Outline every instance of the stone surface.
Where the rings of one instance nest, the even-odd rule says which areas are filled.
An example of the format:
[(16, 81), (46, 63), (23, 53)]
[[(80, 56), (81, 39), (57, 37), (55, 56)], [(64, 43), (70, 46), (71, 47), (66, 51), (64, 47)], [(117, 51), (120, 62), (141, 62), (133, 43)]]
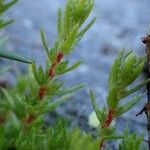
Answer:
[[(144, 47), (139, 39), (148, 31), (148, 26), (150, 22), (150, 16), (149, 18), (150, 10), (149, 8), (150, 4), (150, 0), (144, 0), (140, 1), (134, 0), (128, 0), (124, 1), (116, 0), (96, 0), (93, 12), (90, 18), (93, 16), (97, 16), (97, 21), (87, 33), (76, 49), (68, 58), (72, 63), (79, 59), (83, 59), (83, 64), (77, 69), (65, 76), (62, 80), (66, 80), (68, 84), (72, 85), (80, 82), (87, 83), (89, 87), (95, 91), (98, 102), (102, 107), (105, 103), (105, 99), (107, 94), (107, 79), (111, 65), (119, 50), (123, 48), (134, 50), (140, 54), (144, 54)], [(56, 35), (56, 20), (57, 10), (59, 6), (64, 7), (64, 0), (20, 0), (15, 6), (8, 11), (7, 15), (17, 21), (14, 24), (8, 27), (4, 32), (8, 38), (8, 43), (7, 47), (12, 50), (15, 50), (25, 55), (30, 58), (34, 58), (39, 64), (44, 64), (45, 53), (41, 45), (40, 32), (41, 27), (44, 28), (48, 40), (50, 45), (55, 41)], [(74, 124), (84, 126), (83, 123), (87, 122), (85, 118), (87, 117), (92, 110), (88, 94), (88, 87), (75, 94), (70, 102), (61, 106), (58, 110), (58, 112), (72, 119)], [(143, 101), (134, 109), (125, 115), (122, 119), (118, 120), (120, 131), (123, 127), (128, 126), (132, 128), (132, 130), (137, 129), (141, 132), (146, 131), (144, 123), (146, 119), (141, 117), (136, 118), (135, 114), (141, 109), (145, 102)], [(129, 120), (131, 121), (129, 126)]]

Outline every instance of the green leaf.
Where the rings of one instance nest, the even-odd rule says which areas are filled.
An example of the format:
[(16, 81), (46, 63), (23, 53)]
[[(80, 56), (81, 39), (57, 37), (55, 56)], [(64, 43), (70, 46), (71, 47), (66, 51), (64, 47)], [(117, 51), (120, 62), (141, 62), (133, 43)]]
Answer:
[(70, 18), (72, 17), (71, 14), (71, 6), (70, 6), (72, 2), (70, 1), (72, 0), (68, 0), (65, 8), (64, 16), (63, 23), (64, 33), (64, 37), (65, 39), (68, 38), (68, 35), (70, 31)]
[(142, 71), (144, 67), (145, 63), (145, 57), (142, 58), (142, 56), (140, 60), (137, 60), (138, 62), (136, 66), (133, 70), (133, 77), (135, 78), (139, 77), (138, 76)]
[(144, 149), (146, 150), (147, 148), (144, 148), (142, 144), (143, 140), (144, 135), (143, 137), (143, 135), (138, 135), (135, 133), (129, 133), (129, 131), (127, 130), (125, 130), (123, 136), (124, 134), (124, 137), (120, 143), (118, 149), (119, 150), (132, 150), (130, 149), (135, 150), (142, 150), (140, 149), (144, 150)]
[(136, 63), (137, 55), (136, 57), (135, 52), (130, 53), (125, 59), (124, 62), (124, 68), (127, 73), (131, 73), (129, 72), (132, 71), (133, 67), (132, 69), (133, 65)]
[(44, 48), (46, 51), (48, 58), (49, 56), (49, 48), (46, 41), (43, 29), (41, 29), (41, 37)]
[(57, 50), (54, 48), (52, 48), (50, 52), (49, 57), (51, 64), (55, 63), (57, 55)]
[(32, 70), (35, 80), (40, 84), (38, 76), (38, 72), (37, 69), (34, 62), (33, 64), (32, 62)]
[(61, 95), (71, 93), (76, 91), (86, 86), (84, 85), (86, 84), (79, 84), (77, 85), (76, 85), (72, 87), (65, 89), (59, 90), (57, 93), (57, 95)]
[(89, 23), (90, 24), (86, 25), (80, 32), (79, 31), (78, 38), (81, 38), (89, 29), (95, 22), (96, 21), (96, 17), (94, 17)]
[(13, 0), (9, 2), (4, 4), (5, 3), (1, 2), (0, 13), (0, 14), (7, 10), (9, 8), (17, 2), (17, 0)]
[(79, 27), (77, 26), (79, 25), (75, 25), (72, 29), (68, 35), (67, 39), (64, 41), (61, 48), (62, 52), (65, 52), (63, 53), (67, 54), (71, 51), (75, 44), (78, 32)]
[(55, 70), (55, 74), (58, 75), (63, 74), (64, 70), (66, 69), (68, 65), (68, 61), (62, 61), (62, 62), (56, 65)]
[(150, 79), (148, 79), (144, 81), (137, 85), (133, 88), (127, 91), (125, 95), (125, 97), (137, 91), (143, 87), (143, 86), (147, 85), (150, 81)]
[(79, 27), (82, 26), (82, 25), (85, 21), (89, 15), (93, 7), (94, 1), (92, 0), (87, 0), (89, 1), (85, 0), (74, 0), (74, 3), (72, 5), (72, 9), (73, 17), (75, 21), (74, 22), (79, 24)]
[[(81, 13), (82, 18), (80, 22), (80, 25), (82, 25), (87, 18), (91, 12), (91, 10), (93, 9), (93, 6), (94, 6), (94, 0), (89, 0), (89, 3), (87, 3), (87, 0), (82, 0), (85, 1), (85, 6), (83, 6), (83, 12)], [(84, 14), (84, 15), (83, 14)], [(82, 16), (83, 15), (83, 16)]]
[(12, 126), (15, 127), (19, 132), (19, 130), (21, 126), (21, 122), (20, 121), (15, 114), (16, 113), (10, 112), (9, 115), (10, 118), (8, 119), (12, 121), (10, 122), (14, 125)]
[(105, 139), (108, 140), (116, 140), (123, 139), (125, 137), (122, 135), (109, 135), (111, 136), (106, 136)]
[(113, 109), (117, 107), (118, 104), (121, 99), (138, 90), (148, 82), (146, 81), (133, 88), (130, 89), (132, 90), (128, 90), (128, 86), (134, 82), (140, 74), (144, 66), (144, 65), (145, 60), (144, 57), (137, 57), (135, 53), (133, 52), (125, 52), (123, 49), (119, 54), (114, 63), (111, 70), (109, 78), (109, 87), (107, 99), (107, 103), (109, 107)]
[(56, 79), (56, 81), (51, 83), (47, 88), (47, 95), (52, 96), (56, 94), (58, 90), (62, 87), (63, 83), (62, 82), (58, 82)]
[(26, 58), (18, 54), (19, 53), (9, 51), (3, 50), (0, 49), (0, 57), (9, 59), (21, 62), (31, 64), (32, 62), (33, 61), (29, 60)]
[(69, 143), (68, 147), (66, 149), (68, 148), (70, 150), (84, 150), (82, 149), (89, 150), (98, 150), (99, 148), (99, 140), (98, 138), (94, 139), (91, 137), (92, 136), (83, 132), (78, 129), (75, 130), (69, 135), (67, 139), (68, 139), (68, 143)]
[(50, 68), (51, 65), (48, 59), (46, 61), (46, 71), (45, 72), (48, 77), (49, 75), (48, 76)]
[(120, 53), (119, 53), (117, 58), (115, 60), (112, 66), (111, 71), (109, 77), (109, 87), (110, 89), (112, 85), (113, 86), (118, 83), (116, 82), (118, 78), (118, 72), (120, 72), (120, 67), (121, 69), (120, 65), (121, 67), (121, 61), (124, 51), (122, 51), (124, 50), (120, 51)]
[(90, 90), (90, 97), (92, 104), (94, 110), (99, 121), (101, 122), (101, 113), (98, 106), (96, 102), (96, 99), (94, 94), (92, 90)]
[(70, 99), (72, 95), (70, 94), (66, 94), (68, 95), (63, 96), (51, 103), (47, 105), (42, 106), (42, 108), (39, 108), (40, 112), (40, 113), (44, 113), (52, 111), (56, 108), (61, 104)]
[(83, 61), (77, 61), (77, 62), (70, 67), (69, 67), (60, 73), (63, 74), (67, 72), (69, 72), (77, 68), (82, 62)]
[(9, 105), (10, 108), (14, 110), (16, 109), (15, 103), (11, 96), (9, 94), (6, 90), (1, 88), (3, 92), (7, 99), (7, 101)]
[(14, 22), (14, 20), (4, 21), (5, 20), (0, 20), (0, 28), (4, 28), (6, 26)]
[(107, 97), (107, 104), (110, 109), (115, 109), (117, 106), (118, 102), (118, 98), (116, 86), (114, 86), (109, 89), (109, 93)]
[[(65, 126), (63, 122), (61, 121), (59, 121), (54, 128), (50, 128), (49, 127), (47, 136), (48, 138), (48, 149), (52, 149), (52, 150), (56, 149), (60, 150), (59, 149), (65, 150), (66, 145), (67, 143), (66, 144), (67, 136), (67, 131)], [(53, 138), (54, 137), (56, 138)]]
[(141, 94), (137, 96), (136, 96), (127, 103), (117, 108), (118, 109), (117, 112), (116, 116), (119, 117), (120, 116), (129, 110), (133, 107), (141, 100), (144, 95), (145, 94)]
[(45, 73), (41, 65), (40, 65), (38, 69), (38, 81), (40, 85), (42, 85), (46, 83), (48, 79), (48, 78)]
[(39, 124), (42, 125), (43, 125), (44, 120), (45, 116), (46, 115), (38, 115), (38, 116), (33, 122), (33, 124), (34, 126)]
[(58, 10), (58, 15), (57, 26), (57, 30), (59, 39), (61, 39), (63, 33), (63, 29), (62, 16), (62, 12), (60, 7)]
[(107, 138), (113, 136), (115, 134), (116, 128), (112, 127), (108, 127), (110, 128), (102, 128), (101, 131), (101, 136), (104, 136), (102, 137)]

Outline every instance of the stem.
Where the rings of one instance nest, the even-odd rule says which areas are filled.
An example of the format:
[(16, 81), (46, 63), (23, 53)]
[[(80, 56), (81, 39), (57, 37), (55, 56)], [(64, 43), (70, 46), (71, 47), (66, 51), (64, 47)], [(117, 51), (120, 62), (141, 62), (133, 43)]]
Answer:
[[(60, 51), (57, 53), (57, 54), (55, 62), (52, 64), (49, 70), (48, 74), (51, 79), (55, 76), (55, 68), (57, 64), (59, 64), (64, 57), (64, 53)], [(46, 94), (46, 87), (43, 87), (41, 86), (38, 93), (39, 99), (42, 100)]]
[[(52, 65), (51, 66), (49, 70), (49, 73), (48, 74), (51, 79), (55, 76), (55, 69), (56, 65), (60, 63), (64, 57), (64, 53), (60, 51), (58, 51), (56, 58), (56, 59)], [(39, 89), (38, 94), (39, 100), (42, 100), (46, 94), (46, 92), (47, 88), (45, 86), (41, 86)], [(28, 114), (25, 119), (27, 121), (25, 122), (29, 124), (32, 123), (34, 121), (35, 117), (33, 114)]]
[[(147, 120), (147, 128), (148, 136), (148, 140), (149, 142), (150, 140), (150, 112), (148, 108), (148, 106), (146, 110)], [(148, 83), (147, 86), (147, 94), (148, 100), (147, 101), (147, 105), (150, 104), (150, 83)], [(150, 143), (148, 142), (148, 149), (150, 150)], [(150, 77), (150, 72), (148, 72), (148, 77)]]
[[(150, 83), (147, 83), (147, 99), (148, 97), (146, 110), (147, 120), (147, 125), (148, 139), (148, 149), (150, 150), (150, 109), (149, 108), (150, 104), (149, 106), (150, 102)], [(150, 34), (142, 38), (142, 41), (145, 45), (146, 43), (146, 48), (145, 48), (147, 56), (147, 65), (146, 63), (147, 71), (147, 75), (149, 79), (150, 77)]]
[(46, 91), (46, 87), (42, 87), (42, 85), (39, 90), (39, 98), (40, 100), (43, 99), (44, 95), (45, 97)]
[[(115, 112), (114, 110), (109, 110), (108, 115), (106, 117), (102, 126), (102, 129), (107, 128), (109, 127), (114, 118)], [(106, 138), (102, 137), (100, 139), (100, 150), (104, 147), (105, 139)]]
[(56, 57), (56, 58), (55, 62), (51, 65), (49, 72), (49, 77), (52, 78), (55, 76), (55, 68), (57, 64), (59, 64), (64, 57), (64, 53), (60, 51), (59, 51)]
[(109, 110), (107, 117), (106, 116), (103, 126), (102, 124), (102, 128), (108, 128), (112, 121), (114, 117), (114, 111), (113, 110)]
[(35, 117), (33, 114), (28, 114), (25, 119), (25, 122), (28, 124), (30, 124), (34, 121)]

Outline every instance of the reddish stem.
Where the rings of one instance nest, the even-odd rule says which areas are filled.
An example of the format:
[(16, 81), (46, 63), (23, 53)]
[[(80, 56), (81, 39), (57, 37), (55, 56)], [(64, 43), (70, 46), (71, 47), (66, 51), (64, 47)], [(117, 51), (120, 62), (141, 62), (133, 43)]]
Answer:
[(50, 68), (49, 73), (48, 72), (49, 77), (53, 78), (55, 74), (55, 64), (52, 64)]
[(39, 96), (40, 100), (45, 96), (46, 92), (46, 87), (40, 87), (39, 92)]
[(57, 55), (56, 62), (57, 64), (61, 62), (61, 61), (64, 57), (64, 53), (63, 52), (59, 52)]
[(114, 117), (114, 111), (113, 110), (109, 110), (107, 117), (106, 116), (103, 126), (102, 124), (102, 128), (108, 128), (112, 121)]
[(48, 74), (50, 78), (53, 78), (55, 75), (55, 68), (57, 64), (59, 64), (64, 57), (64, 53), (60, 51), (59, 51), (56, 57), (56, 60), (55, 61), (51, 66)]
[(35, 117), (33, 114), (29, 114), (27, 115), (25, 120), (27, 124), (30, 124), (34, 121)]
[[(114, 110), (109, 110), (108, 115), (106, 117), (104, 122), (102, 126), (102, 130), (104, 128), (108, 128), (110, 125), (114, 118), (115, 112)], [(105, 139), (102, 138), (100, 141), (100, 148), (101, 150), (103, 146), (104, 148)]]
[[(57, 53), (56, 59), (52, 65), (51, 66), (49, 70), (48, 74), (51, 79), (55, 76), (55, 68), (57, 64), (61, 62), (61, 61), (64, 57), (64, 53), (60, 51)], [(46, 88), (44, 87), (40, 87), (38, 95), (39, 95), (39, 98), (40, 100), (44, 98), (43, 97), (46, 95)]]

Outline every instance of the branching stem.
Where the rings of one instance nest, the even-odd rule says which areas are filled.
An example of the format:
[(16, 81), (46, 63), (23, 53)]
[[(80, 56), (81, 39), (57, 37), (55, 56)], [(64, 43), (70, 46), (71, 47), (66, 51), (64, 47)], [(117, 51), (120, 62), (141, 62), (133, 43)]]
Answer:
[[(55, 68), (57, 64), (59, 64), (64, 57), (64, 53), (60, 51), (57, 53), (56, 59), (52, 65), (51, 66), (49, 70), (48, 74), (51, 79), (55, 76)], [(43, 99), (46, 94), (46, 87), (41, 86), (39, 90), (38, 95), (40, 100)]]

